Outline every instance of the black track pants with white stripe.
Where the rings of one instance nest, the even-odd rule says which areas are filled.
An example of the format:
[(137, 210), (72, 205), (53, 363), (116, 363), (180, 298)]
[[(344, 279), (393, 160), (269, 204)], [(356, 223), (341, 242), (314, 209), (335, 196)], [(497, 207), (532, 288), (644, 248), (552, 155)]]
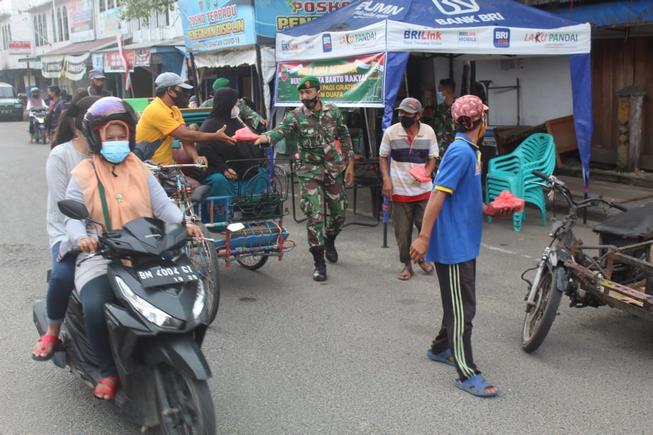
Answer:
[(457, 371), (460, 379), (464, 380), (479, 373), (473, 360), (471, 341), (472, 329), (472, 321), (475, 315), (476, 306), (475, 287), (476, 259), (453, 265), (435, 263), (439, 283), (444, 316), (440, 330), (432, 344), (432, 352), (437, 353), (450, 349), (455, 359)]

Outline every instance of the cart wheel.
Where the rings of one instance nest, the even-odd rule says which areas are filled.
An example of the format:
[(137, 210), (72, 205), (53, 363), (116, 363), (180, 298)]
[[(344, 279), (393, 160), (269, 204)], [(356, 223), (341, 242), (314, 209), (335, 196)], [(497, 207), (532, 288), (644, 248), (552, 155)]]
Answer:
[(249, 270), (255, 271), (262, 267), (267, 261), (269, 257), (264, 255), (251, 255), (249, 256), (245, 256), (236, 258), (236, 261), (243, 267)]

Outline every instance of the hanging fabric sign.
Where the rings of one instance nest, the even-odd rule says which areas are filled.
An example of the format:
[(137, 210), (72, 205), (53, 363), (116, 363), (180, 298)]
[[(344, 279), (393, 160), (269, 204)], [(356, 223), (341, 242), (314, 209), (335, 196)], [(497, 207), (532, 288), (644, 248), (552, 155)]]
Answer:
[(275, 104), (279, 107), (291, 107), (301, 104), (297, 87), (302, 78), (306, 76), (316, 76), (321, 82), (320, 93), (322, 100), (334, 103), (342, 107), (384, 107), (385, 53), (377, 53), (346, 58), (317, 61), (311, 61), (279, 62), (277, 66)]

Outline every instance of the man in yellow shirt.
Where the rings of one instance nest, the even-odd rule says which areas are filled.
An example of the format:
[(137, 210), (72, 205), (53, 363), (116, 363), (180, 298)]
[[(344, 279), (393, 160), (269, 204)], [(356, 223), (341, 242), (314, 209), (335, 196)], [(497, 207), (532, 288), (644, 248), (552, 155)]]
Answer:
[(224, 133), (226, 126), (214, 133), (201, 132), (189, 129), (185, 124), (179, 107), (186, 107), (188, 100), (188, 91), (192, 89), (192, 86), (184, 82), (180, 76), (174, 73), (167, 72), (159, 75), (155, 80), (156, 92), (156, 98), (145, 108), (136, 128), (136, 146), (134, 153), (143, 160), (151, 160), (159, 164), (165, 165), (174, 163), (172, 148), (173, 139), (177, 139), (183, 143), (184, 149), (195, 163), (206, 163), (205, 158), (198, 155), (194, 142), (213, 141), (236, 143), (233, 139)]

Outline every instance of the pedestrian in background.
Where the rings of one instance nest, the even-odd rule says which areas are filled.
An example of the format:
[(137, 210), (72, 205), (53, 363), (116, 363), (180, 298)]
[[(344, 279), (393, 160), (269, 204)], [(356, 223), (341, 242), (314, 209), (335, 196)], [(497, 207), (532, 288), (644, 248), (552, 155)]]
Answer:
[(88, 72), (88, 76), (90, 84), (87, 88), (87, 91), (90, 96), (97, 96), (102, 97), (107, 96), (111, 96), (111, 92), (110, 92), (104, 88), (106, 81), (106, 77), (101, 69), (94, 69)]
[(454, 101), (455, 89), (456, 84), (453, 80), (448, 78), (440, 80), (436, 97), (437, 104), (433, 119), (433, 126), (440, 148), (441, 157), (449, 145), (454, 140), (455, 130), (451, 111), (451, 107)]
[[(379, 152), (380, 169), (383, 179), (383, 195), (392, 202), (391, 213), (397, 243), (399, 250), (399, 257), (403, 267), (396, 277), (401, 280), (409, 280), (414, 274), (409, 251), (414, 225), (420, 232), (425, 208), (431, 193), (432, 185), (431, 175), (435, 169), (438, 152), (438, 142), (434, 131), (430, 126), (421, 122), (421, 117), (423, 110), (422, 104), (416, 98), (404, 98), (398, 108), (399, 122), (388, 128), (384, 133)], [(430, 274), (434, 271), (433, 265), (420, 260), (418, 264), (425, 273)]]
[[(325, 256), (330, 263), (338, 262), (338, 255), (335, 245), (335, 240), (344, 225), (347, 202), (345, 187), (354, 181), (354, 164), (351, 138), (341, 112), (335, 105), (320, 100), (320, 82), (316, 77), (307, 76), (300, 81), (297, 87), (303, 105), (288, 113), (278, 127), (262, 135), (255, 143), (275, 143), (292, 134), (297, 138), (299, 162), (296, 172), (299, 180), (301, 192), (301, 208), (307, 218), (308, 243), (313, 257), (315, 267), (312, 278), (316, 281), (325, 281), (327, 278)], [(323, 196), (329, 209), (329, 220), (324, 214)]]
[[(462, 390), (479, 397), (495, 397), (499, 391), (486, 381), (473, 360), (471, 339), (472, 323), (476, 310), (476, 259), (479, 255), (485, 206), (482, 199), (480, 150), (477, 144), (487, 128), (487, 108), (477, 96), (466, 95), (455, 100), (451, 108), (453, 119), (458, 132), (441, 162), (434, 182), (435, 187), (426, 207), (420, 235), (410, 248), (411, 256), (416, 261), (423, 259), (435, 262), (443, 310), (443, 320), (439, 331), (426, 355), (431, 359), (450, 365), (455, 365), (458, 375), (455, 385)], [(505, 210), (505, 215), (513, 212)]]

